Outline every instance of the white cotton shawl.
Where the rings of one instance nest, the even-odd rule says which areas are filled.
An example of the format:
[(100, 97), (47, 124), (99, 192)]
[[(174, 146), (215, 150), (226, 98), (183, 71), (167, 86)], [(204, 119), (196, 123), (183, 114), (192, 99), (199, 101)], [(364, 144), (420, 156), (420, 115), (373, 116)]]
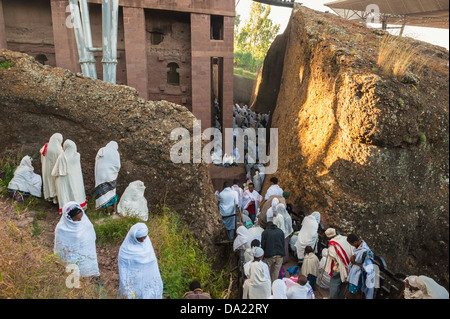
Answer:
[(267, 191), (265, 196), (265, 200), (267, 200), (272, 196), (274, 195), (281, 196), (283, 195), (283, 189), (277, 184), (273, 184), (275, 185), (270, 186)]
[(136, 299), (162, 299), (163, 293), (163, 283), (161, 277), (157, 260), (150, 238), (147, 236), (142, 243), (137, 240), (144, 234), (148, 234), (148, 227), (143, 223), (138, 223), (131, 227), (127, 235), (120, 248), (118, 258), (118, 262), (120, 281), (118, 294), (119, 298)]
[(59, 156), (63, 151), (62, 145), (63, 141), (63, 136), (59, 133), (54, 133), (50, 138), (49, 142), (40, 150), (41, 154), (42, 173), (42, 177), (44, 198), (48, 200), (57, 196), (57, 191), (55, 182), (55, 178), (56, 177), (52, 176), (52, 171)]
[(144, 194), (146, 187), (142, 181), (136, 181), (129, 184), (129, 185), (124, 192), (117, 207), (118, 213), (124, 216), (135, 216), (139, 218), (144, 221), (148, 221), (148, 210), (147, 201)]
[(246, 209), (252, 200), (255, 204), (255, 213), (259, 212), (258, 211), (259, 205), (261, 201), (262, 198), (259, 193), (255, 190), (253, 190), (253, 192), (248, 191), (250, 190), (246, 190), (243, 194), (243, 198), (242, 209)]
[(429, 277), (425, 276), (419, 276), (417, 277), (416, 278), (416, 284), (419, 289), (423, 292), (424, 298), (425, 299), (449, 299), (449, 294), (447, 290), (442, 286), (437, 283), (436, 281)]
[(25, 156), (21, 161), (20, 165), (16, 169), (14, 172), (14, 175), (10, 182), (9, 181), (8, 188), (10, 189), (28, 193), (36, 197), (41, 197), (42, 181), (41, 176), (34, 173), (34, 169), (31, 162), (31, 158), (29, 156)]
[(251, 247), (251, 242), (257, 238), (251, 234), (245, 226), (241, 226), (236, 229), (237, 236), (233, 243), (233, 251), (238, 251), (236, 250), (242, 249), (244, 250)]
[(280, 203), (280, 204), (277, 205), (276, 208), (278, 215), (282, 215), (283, 217), (284, 223), (284, 227), (282, 230), (284, 231), (285, 237), (286, 238), (294, 232), (292, 225), (292, 219), (288, 212), (287, 211), (285, 205)]
[(287, 280), (286, 283), (288, 287), (286, 295), (287, 295), (287, 299), (311, 299), (310, 293), (311, 289), (311, 285), (307, 284), (303, 286), (293, 282), (289, 283), (289, 280)]
[(317, 256), (313, 253), (308, 253), (304, 258), (300, 273), (305, 276), (312, 275), (317, 277), (319, 273), (318, 268), (319, 270), (319, 260)]
[(59, 156), (52, 171), (52, 176), (56, 177), (56, 186), (60, 212), (61, 212), (66, 203), (73, 201), (79, 203), (81, 207), (85, 208), (86, 204), (86, 197), (82, 172), (80, 159), (80, 155), (77, 151), (76, 144), (70, 140), (65, 140), (63, 147), (63, 151)]
[(265, 277), (263, 265), (259, 262), (253, 262), (250, 267), (250, 278), (245, 281), (243, 287), (243, 299), (268, 299), (271, 295), (271, 281)]
[(322, 257), (319, 263), (319, 275), (317, 279), (317, 282), (318, 286), (320, 282), (320, 287), (325, 289), (329, 289), (330, 285), (330, 275), (325, 271), (325, 267), (327, 259), (328, 250), (329, 249), (325, 248), (322, 251)]
[(319, 225), (316, 219), (313, 215), (308, 215), (303, 219), (302, 226), (298, 234), (298, 237), (295, 246), (297, 251), (297, 255), (298, 259), (304, 259), (304, 251), (306, 246), (310, 246), (314, 248), (317, 237), (317, 233)]
[[(95, 170), (95, 187), (96, 187), (104, 183), (110, 183), (116, 181), (121, 167), (120, 155), (118, 151), (118, 145), (116, 141), (112, 141), (104, 147), (99, 150), (96, 157)], [(96, 208), (102, 207), (110, 201), (116, 196), (116, 188), (111, 189), (100, 197), (96, 199)]]
[[(96, 236), (94, 228), (88, 217), (78, 203), (74, 202), (68, 202), (63, 208), (61, 217), (56, 227), (55, 232), (54, 252), (66, 265), (73, 264), (78, 265), (81, 277), (99, 276), (99, 272), (96, 249)], [(72, 221), (68, 213), (73, 207), (77, 207), (83, 211), (83, 215), (81, 221), (76, 222)]]
[(287, 287), (285, 282), (284, 281), (280, 279), (277, 279), (273, 282), (272, 287), (272, 296), (268, 299), (287, 299)]
[(258, 171), (256, 171), (255, 176), (253, 178), (253, 182), (255, 190), (259, 193), (260, 191), (261, 193), (262, 185), (262, 180), (260, 175)]
[(261, 236), (264, 231), (265, 230), (261, 227), (256, 225), (252, 227), (251, 227), (248, 229), (251, 234), (257, 239), (260, 241), (261, 241)]

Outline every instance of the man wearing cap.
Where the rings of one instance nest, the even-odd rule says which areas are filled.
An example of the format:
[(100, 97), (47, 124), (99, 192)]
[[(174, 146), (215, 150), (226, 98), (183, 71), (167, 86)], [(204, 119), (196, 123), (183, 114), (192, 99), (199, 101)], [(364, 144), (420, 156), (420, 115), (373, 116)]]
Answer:
[(337, 235), (336, 230), (332, 228), (325, 230), (325, 234), (329, 240), (328, 253), (327, 261), (325, 266), (325, 270), (330, 276), (330, 294), (329, 299), (342, 299), (345, 291), (345, 285), (348, 275), (348, 268), (352, 254), (353, 256), (353, 247), (347, 242), (347, 236)]
[(250, 268), (252, 263), (255, 262), (259, 262), (262, 264), (264, 271), (265, 278), (269, 280), (271, 280), (269, 268), (267, 264), (263, 261), (264, 257), (264, 250), (261, 248), (257, 246), (253, 247), (252, 248), (252, 252), (254, 259), (244, 264), (244, 273), (248, 279), (249, 277), (250, 279)]

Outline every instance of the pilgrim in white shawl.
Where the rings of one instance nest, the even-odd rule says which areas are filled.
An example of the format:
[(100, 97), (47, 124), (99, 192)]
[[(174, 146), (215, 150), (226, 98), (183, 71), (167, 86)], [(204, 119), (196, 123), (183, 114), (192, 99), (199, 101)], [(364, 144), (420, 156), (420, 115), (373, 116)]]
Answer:
[(302, 227), (298, 233), (298, 237), (295, 245), (296, 249), (297, 257), (300, 263), (304, 260), (304, 253), (306, 246), (315, 247), (318, 237), (318, 232), (319, 224), (317, 220), (317, 215), (315, 211), (314, 213), (305, 217), (302, 222)]
[(148, 227), (143, 223), (138, 223), (131, 227), (119, 250), (118, 259), (119, 274), (120, 280), (118, 294), (118, 298), (133, 299), (162, 299), (163, 295), (163, 284), (160, 273), (157, 259), (150, 239), (148, 235)]
[(266, 222), (274, 222), (274, 215), (275, 217), (277, 213), (276, 208), (279, 203), (280, 203), (279, 199), (275, 197), (272, 201), (271, 206), (267, 211), (266, 214)]
[(261, 262), (253, 262), (250, 267), (249, 273), (250, 275), (249, 279), (246, 279), (243, 285), (243, 299), (268, 299), (271, 295), (272, 287), (271, 280), (266, 277), (264, 273), (264, 268)]
[(45, 200), (53, 202), (54, 204), (58, 204), (56, 184), (55, 178), (56, 177), (52, 176), (52, 171), (59, 156), (63, 151), (62, 142), (63, 144), (63, 136), (59, 133), (55, 133), (50, 137), (49, 141), (42, 147), (40, 151), (41, 155), (42, 173), (43, 191)]
[(361, 240), (354, 234), (350, 234), (347, 238), (348, 243), (355, 248), (351, 257), (348, 269), (348, 276), (347, 280), (349, 284), (348, 290), (351, 294), (347, 296), (361, 298), (361, 293), (363, 293), (366, 299), (373, 299), (374, 289), (376, 288), (375, 282), (376, 276), (373, 264), (374, 255), (365, 241)]
[(296, 283), (286, 278), (283, 279), (287, 286), (287, 299), (315, 299), (315, 296), (312, 288), (308, 282), (307, 278), (303, 275), (299, 275), (298, 279), (298, 283)]
[(247, 278), (250, 278), (250, 270), (252, 263), (257, 262), (261, 263), (263, 267), (264, 271), (264, 276), (268, 279), (270, 280), (270, 272), (269, 268), (267, 264), (263, 259), (264, 259), (264, 251), (261, 247), (257, 246), (253, 246), (251, 249), (253, 258), (249, 260), (244, 264), (243, 269), (244, 273)]
[(449, 299), (449, 293), (444, 287), (440, 285), (433, 279), (429, 277), (425, 276), (409, 276), (404, 280), (405, 284), (403, 292), (404, 299)]
[(245, 250), (249, 248), (251, 248), (251, 244), (254, 239), (256, 239), (248, 230), (245, 226), (239, 226), (236, 231), (237, 235), (233, 243), (233, 251), (242, 250), (246, 251)]
[(287, 287), (286, 283), (282, 280), (281, 279), (277, 279), (273, 282), (272, 287), (272, 294), (270, 298), (268, 299), (287, 299)]
[(77, 151), (76, 144), (71, 140), (65, 140), (63, 147), (63, 151), (59, 156), (52, 171), (52, 176), (56, 178), (56, 188), (60, 214), (66, 203), (73, 201), (78, 203), (85, 210), (87, 203), (82, 172), (81, 166), (80, 155)]
[(278, 196), (282, 196), (283, 194), (283, 190), (278, 184), (278, 178), (274, 177), (273, 176), (270, 180), (271, 185), (268, 189), (265, 195), (265, 200), (268, 200), (270, 196), (276, 195)]
[(290, 237), (293, 232), (292, 222), (292, 218), (291, 217), (287, 211), (285, 205), (281, 203), (280, 203), (276, 206), (277, 214), (278, 212), (277, 219), (277, 223), (279, 223), (280, 216), (282, 216), (283, 217), (284, 225), (281, 225), (280, 229), (282, 229), (285, 235), (285, 255), (283, 259), (283, 263), (285, 263), (289, 261), (289, 243)]
[(345, 290), (348, 273), (348, 267), (350, 263), (350, 258), (353, 254), (353, 247), (348, 242), (346, 237), (341, 235), (337, 235), (336, 230), (332, 228), (325, 230), (325, 234), (329, 240), (328, 253), (327, 261), (325, 267), (325, 271), (329, 273), (331, 278), (330, 281), (330, 292), (329, 299), (342, 299)]
[(255, 190), (259, 193), (261, 192), (262, 188), (262, 181), (261, 176), (258, 170), (256, 170), (255, 175), (253, 177), (253, 182)]
[(223, 191), (219, 193), (219, 210), (222, 217), (222, 220), (228, 233), (229, 239), (234, 239), (236, 227), (235, 222), (235, 216), (236, 208), (239, 203), (238, 196), (237, 192), (230, 187), (228, 182), (224, 182), (224, 187)]
[(238, 181), (239, 180), (235, 179), (233, 181), (233, 186), (231, 187), (238, 195), (238, 205), (241, 209), (242, 208), (243, 198), (243, 193), (244, 193), (242, 188), (238, 185)]
[(254, 255), (253, 248), (256, 247), (260, 247), (261, 242), (257, 239), (255, 239), (251, 242), (250, 247), (251, 248), (247, 248), (244, 253), (244, 264), (248, 263), (247, 262), (255, 260), (254, 259)]
[(122, 195), (117, 208), (119, 214), (123, 216), (134, 216), (144, 221), (148, 221), (148, 207), (146, 198), (144, 197), (145, 189), (146, 189), (145, 184), (141, 181), (135, 181), (131, 182)]
[(118, 145), (116, 141), (111, 141), (104, 147), (99, 150), (96, 157), (95, 168), (95, 190), (96, 208), (105, 208), (109, 214), (112, 207), (115, 214), (117, 209), (118, 196), (116, 191), (118, 175), (121, 167), (120, 155), (118, 151)]
[(23, 157), (19, 166), (15, 169), (13, 178), (12, 178), (7, 187), (9, 195), (17, 201), (23, 201), (32, 196), (40, 198), (42, 194), (42, 180), (40, 175), (34, 173), (34, 168), (32, 165), (32, 159), (28, 156)]
[(248, 186), (248, 190), (246, 190), (243, 194), (243, 201), (242, 206), (243, 210), (245, 210), (249, 212), (249, 216), (253, 223), (255, 223), (255, 221), (262, 198), (262, 197), (254, 188), (254, 184), (249, 182)]
[(317, 279), (317, 285), (324, 289), (329, 289), (330, 285), (330, 276), (325, 270), (325, 266), (327, 259), (328, 250), (329, 249), (325, 248), (322, 251), (322, 256), (319, 263), (319, 276)]
[(96, 236), (94, 228), (88, 217), (84, 212), (83, 208), (77, 202), (67, 202), (63, 208), (61, 216), (55, 230), (54, 253), (58, 256), (65, 265), (77, 265), (79, 269), (81, 277), (100, 276), (97, 259), (96, 246)]
[(318, 272), (319, 266), (319, 260), (317, 256), (316, 256), (312, 247), (308, 245), (305, 249), (305, 256), (302, 264), (300, 273), (305, 276), (306, 276), (313, 290), (316, 290), (316, 284), (319, 271)]

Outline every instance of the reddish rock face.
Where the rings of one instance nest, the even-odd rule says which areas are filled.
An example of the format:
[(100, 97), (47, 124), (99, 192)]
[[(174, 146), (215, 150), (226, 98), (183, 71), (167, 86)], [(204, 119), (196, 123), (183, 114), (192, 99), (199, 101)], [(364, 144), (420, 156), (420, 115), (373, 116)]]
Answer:
[[(316, 210), (321, 212), (325, 227), (335, 227), (345, 235), (352, 232), (362, 237), (376, 254), (385, 257), (390, 271), (431, 276), (448, 288), (449, 191), (449, 141), (448, 50), (410, 39), (404, 40), (419, 48), (415, 61), (426, 61), (420, 69), (412, 64), (413, 75), (421, 81), (414, 83), (382, 73), (377, 61), (380, 41), (384, 33), (336, 17), (302, 8), (294, 13), (283, 37), (287, 44), (282, 58), (284, 63), (277, 102), (272, 109), (273, 116), (271, 126), (279, 129), (279, 168), (277, 174), (280, 186), (291, 194), (290, 200), (297, 210), (310, 213)], [(262, 78), (258, 91), (265, 92), (275, 86)], [(274, 58), (269, 52), (264, 68), (270, 68)]]
[(138, 180), (143, 181), (147, 187), (145, 193), (151, 211), (153, 207), (164, 203), (175, 210), (190, 226), (192, 231), (197, 237), (201, 245), (213, 252), (215, 241), (226, 235), (214, 197), (213, 189), (206, 164), (174, 164), (170, 157), (170, 150), (176, 142), (170, 140), (171, 131), (176, 128), (187, 128), (192, 133), (194, 115), (185, 107), (164, 101), (158, 102), (146, 101), (139, 97), (135, 89), (91, 79), (69, 71), (40, 64), (28, 55), (0, 49), (0, 63), (8, 61), (13, 64), (0, 69), (0, 156), (6, 152), (17, 153), (23, 148), (23, 153), (31, 155), (34, 159), (35, 172), (40, 173), (41, 169), (39, 150), (55, 132), (61, 133), (65, 139), (70, 139), (74, 141), (80, 154), (86, 192), (89, 196), (93, 194), (95, 183), (94, 177), (95, 158), (98, 150), (112, 140), (118, 142), (122, 165), (118, 180), (118, 193), (122, 194), (129, 183)]

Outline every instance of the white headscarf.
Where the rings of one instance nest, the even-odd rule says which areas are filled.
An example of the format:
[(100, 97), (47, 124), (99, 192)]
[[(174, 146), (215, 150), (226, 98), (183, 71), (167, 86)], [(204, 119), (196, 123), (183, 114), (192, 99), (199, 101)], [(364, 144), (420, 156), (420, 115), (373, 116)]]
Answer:
[[(56, 227), (55, 232), (54, 253), (58, 255), (62, 261), (67, 265), (72, 264), (76, 264), (80, 270), (80, 274), (82, 277), (99, 276), (99, 272), (96, 249), (96, 236), (94, 228), (88, 217), (80, 205), (75, 202), (68, 202), (63, 208), (61, 217)], [(73, 208), (79, 208), (82, 212), (82, 216), (81, 221), (73, 221), (68, 214)]]
[(60, 211), (61, 212), (66, 203), (73, 201), (78, 202), (83, 209), (86, 205), (86, 197), (82, 172), (80, 159), (80, 155), (77, 151), (76, 144), (70, 140), (65, 140), (63, 147), (63, 151), (58, 158), (52, 171), (52, 175), (56, 178), (57, 195), (59, 203)]
[(233, 250), (235, 251), (241, 249), (245, 250), (246, 249), (251, 247), (251, 243), (256, 237), (251, 234), (245, 226), (241, 226), (236, 229), (237, 236), (233, 243)]
[(436, 281), (429, 277), (425, 276), (412, 276), (407, 278), (411, 286), (415, 286), (421, 290), (423, 294), (423, 299), (449, 299), (449, 294), (447, 290), (443, 286), (439, 285)]
[[(144, 223), (138, 223), (131, 227), (119, 250), (118, 261), (120, 281), (118, 296), (130, 299), (162, 299), (163, 291), (163, 285), (156, 256), (150, 239), (147, 235), (149, 230)], [(147, 236), (142, 244), (136, 239)]]
[(284, 219), (284, 228), (283, 230), (285, 234), (285, 238), (287, 237), (294, 232), (292, 225), (292, 219), (288, 212), (287, 212), (286, 208), (284, 204), (281, 203), (276, 206), (276, 209), (279, 215), (282, 215)]
[(315, 216), (312, 214), (307, 216), (303, 219), (302, 226), (298, 234), (297, 242), (296, 242), (295, 246), (297, 249), (297, 255), (298, 259), (304, 259), (304, 251), (306, 246), (310, 246), (314, 248), (317, 238), (317, 233), (319, 225)]
[(287, 288), (286, 284), (283, 280), (279, 279), (277, 279), (273, 282), (272, 287), (272, 291), (273, 293), (270, 299), (287, 299)]
[(263, 266), (261, 262), (253, 262), (250, 267), (250, 278), (244, 282), (243, 291), (243, 299), (268, 299), (271, 295), (271, 281), (265, 277)]
[(274, 213), (275, 211), (276, 213), (276, 208), (279, 203), (279, 199), (275, 197), (272, 201), (271, 206), (267, 211), (266, 216), (267, 214), (267, 222), (272, 221), (273, 223)]
[[(105, 183), (111, 183), (116, 181), (121, 167), (120, 155), (118, 151), (118, 146), (117, 142), (112, 141), (104, 147), (99, 150), (96, 157), (95, 170), (95, 188)], [(110, 201), (116, 196), (116, 187), (110, 187), (106, 192), (96, 199), (96, 208), (102, 207)]]
[(10, 189), (28, 193), (36, 197), (41, 197), (42, 181), (41, 176), (34, 173), (34, 169), (31, 162), (31, 159), (28, 155), (22, 158), (20, 165), (19, 165), (14, 172), (14, 176), (8, 184), (8, 188)]
[(136, 181), (129, 184), (129, 185), (124, 192), (117, 207), (118, 213), (125, 216), (135, 216), (139, 218), (144, 221), (148, 221), (148, 210), (147, 201), (144, 194), (146, 187), (142, 181)]
[(63, 141), (63, 137), (60, 133), (56, 133), (51, 136), (49, 142), (45, 146), (41, 148), (40, 153), (41, 151), (42, 175), (43, 187), (44, 199), (48, 200), (57, 196), (57, 192), (55, 182), (55, 177), (51, 175), (54, 166), (59, 156), (63, 151), (62, 145)]

